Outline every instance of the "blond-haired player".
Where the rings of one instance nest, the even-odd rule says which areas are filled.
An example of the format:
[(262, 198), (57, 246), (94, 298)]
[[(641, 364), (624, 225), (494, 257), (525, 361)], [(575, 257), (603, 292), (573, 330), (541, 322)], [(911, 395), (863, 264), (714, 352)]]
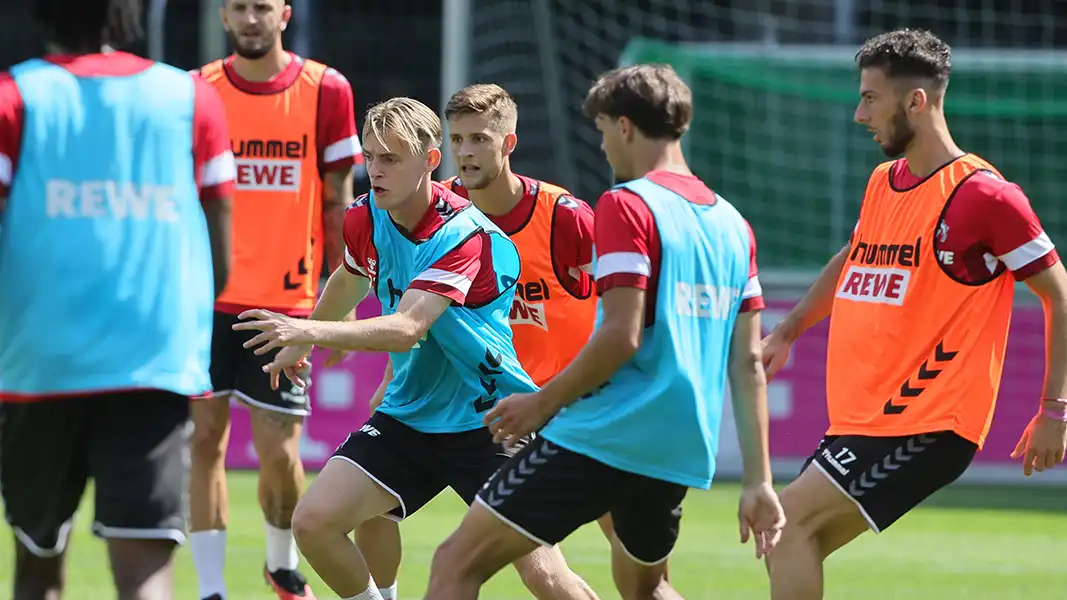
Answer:
[[(357, 199), (346, 213), (344, 231), (346, 249), (344, 267), (334, 272), (308, 321), (263, 310), (246, 311), (234, 329), (261, 331), (249, 344), (261, 353), (285, 346), (269, 367), (276, 385), (280, 373), (302, 384), (300, 372), (313, 345), (345, 351), (389, 351), (394, 374), (378, 410), (340, 446), (298, 505), (294, 518), (295, 537), (307, 560), (333, 591), (345, 599), (382, 599), (360, 552), (346, 535), (372, 518), (407, 518), (449, 486), (470, 504), (483, 484), (515, 449), (496, 444), (481, 418), (506, 394), (537, 389), (517, 360), (507, 320), (519, 275), (519, 255), (508, 237), (469, 202), (430, 179), (440, 161), (441, 123), (428, 107), (410, 98), (394, 98), (372, 108), (366, 116), (363, 148), (372, 192)], [(564, 574), (549, 569), (548, 577), (570, 576), (557, 547), (536, 550), (516, 563), (521, 572), (540, 562), (564, 569)], [(383, 306), (383, 316), (355, 322), (341, 321), (372, 289)]]
[[(596, 306), (591, 271), (593, 248), (593, 211), (585, 202), (578, 200), (562, 187), (513, 173), (509, 160), (517, 144), (518, 107), (506, 90), (495, 84), (476, 84), (461, 89), (451, 97), (444, 111), (449, 124), (451, 152), (461, 175), (444, 181), (444, 185), (469, 200), (515, 242), (523, 265), (510, 315), (514, 344), (521, 365), (539, 387), (572, 361), (593, 330)], [(356, 538), (377, 581), (387, 585), (382, 588), (394, 593), (402, 552), (398, 524), (378, 518), (362, 526)], [(572, 597), (585, 582), (536, 576), (523, 578), (526, 586), (540, 600)], [(387, 369), (384, 383), (372, 400), (372, 409), (376, 407), (392, 373)], [(610, 537), (610, 516), (600, 522)]]

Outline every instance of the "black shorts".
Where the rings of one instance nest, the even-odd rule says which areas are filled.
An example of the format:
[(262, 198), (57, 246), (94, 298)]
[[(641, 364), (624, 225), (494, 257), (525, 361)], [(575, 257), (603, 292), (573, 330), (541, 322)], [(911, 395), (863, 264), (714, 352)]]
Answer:
[(0, 483), (7, 519), (21, 543), (35, 555), (46, 557), (63, 553), (74, 515), (90, 477), (95, 483), (95, 514), (92, 532), (104, 538), (185, 540), (186, 454), (189, 399), (169, 392), (146, 390), (20, 403), (0, 404)]
[(469, 506), (485, 482), (504, 464), (514, 451), (495, 443), (487, 428), (457, 433), (422, 433), (390, 417), (375, 411), (358, 432), (353, 432), (338, 448), (331, 459), (342, 459), (358, 467), (399, 501), (399, 507), (384, 516), (397, 521), (412, 515), (446, 488), (451, 487)]
[(875, 533), (883, 531), (935, 492), (958, 479), (970, 465), (977, 451), (977, 445), (952, 432), (942, 431), (909, 436), (879, 437), (845, 435), (825, 437), (803, 467), (802, 471), (812, 463), (830, 479), (839, 490), (855, 502)]
[(657, 564), (667, 559), (674, 547), (679, 534), (683, 500), (688, 490), (685, 486), (620, 470), (566, 449), (539, 437), (511, 458), (479, 492), (478, 501), (503, 521), (537, 543), (548, 546), (557, 544), (581, 526), (610, 512), (618, 540), (633, 560), (648, 565)]
[(215, 311), (210, 374), (215, 396), (222, 396), (231, 394), (247, 405), (290, 415), (305, 416), (310, 413), (310, 398), (306, 388), (300, 388), (282, 375), (278, 391), (271, 388), (269, 375), (263, 372), (263, 367), (271, 362), (276, 354), (277, 350), (258, 356), (250, 349), (243, 348), (243, 344), (261, 332), (255, 331), (233, 331), (232, 326), (239, 321), (236, 315)]

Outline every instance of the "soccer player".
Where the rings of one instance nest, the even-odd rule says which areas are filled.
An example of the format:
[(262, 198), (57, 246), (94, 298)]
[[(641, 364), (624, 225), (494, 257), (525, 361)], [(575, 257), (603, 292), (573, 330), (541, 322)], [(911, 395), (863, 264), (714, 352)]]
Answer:
[[(225, 460), (229, 439), (231, 398), (243, 402), (250, 410), (253, 439), (259, 462), (259, 502), (265, 521), (267, 581), (281, 600), (314, 597), (298, 567), (299, 557), (291, 529), (292, 513), (305, 484), (299, 449), (303, 421), (311, 409), (306, 389), (291, 384), (274, 391), (261, 367), (270, 362), (270, 355), (256, 356), (241, 347), (249, 336), (231, 329), (241, 311), (261, 306), (293, 316), (307, 317), (315, 303), (324, 254), (329, 269), (336, 269), (344, 259), (342, 228), (345, 208), (352, 198), (352, 167), (359, 154), (351, 86), (336, 70), (285, 51), (280, 40), (293, 10), (282, 0), (226, 0), (220, 13), (235, 54), (202, 67), (198, 73), (219, 90), (226, 108), (238, 170), (233, 222), (233, 274), (216, 306), (211, 373), (215, 396), (194, 404), (191, 479), (191, 547), (202, 599), (225, 599), (224, 566), (228, 517)], [(328, 362), (336, 363), (342, 355), (335, 353)]]
[(773, 547), (784, 521), (769, 475), (765, 378), (760, 360), (760, 309), (763, 305), (755, 264), (755, 244), (751, 229), (736, 209), (693, 176), (685, 162), (679, 141), (691, 122), (691, 91), (668, 65), (637, 65), (607, 72), (589, 89), (584, 108), (602, 133), (605, 155), (622, 184), (602, 195), (596, 207), (596, 281), (600, 298), (598, 328), (574, 361), (536, 393), (520, 393), (504, 399), (484, 416), (496, 441), (508, 443), (543, 426), (540, 435), (507, 462), (482, 489), (459, 529), (437, 550), (426, 598), (456, 600), (476, 599), (480, 586), (504, 565), (540, 546), (556, 544), (582, 525), (610, 512), (615, 526), (612, 564), (616, 584), (623, 598), (649, 598), (661, 586), (665, 563), (680, 532), (681, 503), (689, 487), (710, 487), (727, 374), (731, 381), (744, 464), (744, 483), (739, 512), (742, 541), (755, 531), (758, 557)]
[(190, 397), (208, 393), (212, 302), (227, 280), (230, 199), (235, 171), (223, 109), (216, 91), (187, 72), (110, 49), (133, 42), (140, 33), (141, 2), (134, 0), (36, 0), (34, 13), (46, 35), (47, 55), (17, 65), (0, 77), (0, 279), (6, 283), (0, 298), (0, 482), (7, 519), (15, 534), (13, 599), (60, 598), (65, 582), (65, 557), (74, 515), (90, 478), (95, 482), (94, 534), (106, 540), (118, 598), (165, 600), (172, 598), (172, 555), (185, 538), (185, 468), (183, 462)]
[(1015, 281), (1024, 281), (1044, 303), (1047, 320), (1047, 372), (1042, 398), (1034, 399), (1037, 413), (1012, 456), (1024, 458), (1024, 473), (1049, 468), (1062, 460), (1067, 439), (1063, 406), (1067, 389), (1067, 273), (1020, 187), (1004, 179), (986, 160), (963, 151), (952, 141), (943, 112), (950, 67), (951, 48), (928, 31), (903, 29), (882, 34), (867, 41), (855, 56), (860, 73), (860, 101), (854, 119), (868, 129), (888, 158), (903, 157), (879, 165), (871, 175), (851, 242), (832, 258), (806, 296), (764, 340), (764, 359), (772, 376), (786, 360), (792, 342), (808, 328), (831, 316), (827, 358), (827, 393), (830, 427), (800, 476), (780, 496), (789, 523), (776, 550), (767, 559), (774, 600), (822, 599), (824, 558), (869, 529), (878, 534), (928, 497), (961, 476), (983, 444), (992, 418), (1002, 371)]
[[(372, 192), (356, 200), (345, 215), (345, 267), (334, 271), (309, 321), (264, 310), (245, 311), (235, 330), (260, 332), (245, 345), (260, 354), (285, 346), (267, 368), (276, 384), (282, 371), (298, 383), (306, 383), (302, 371), (313, 345), (350, 351), (389, 351), (394, 374), (381, 405), (362, 427), (342, 444), (300, 501), (294, 517), (294, 530), (305, 557), (335, 593), (349, 600), (381, 599), (362, 556), (347, 534), (365, 522), (385, 515), (398, 520), (408, 517), (449, 486), (469, 504), (483, 484), (521, 442), (506, 446), (495, 443), (481, 418), (503, 395), (537, 389), (516, 358), (507, 319), (520, 269), (516, 246), (473, 205), (429, 178), (440, 162), (441, 122), (427, 106), (408, 98), (395, 98), (374, 107), (367, 113), (363, 143)], [(339, 323), (372, 289), (383, 306), (383, 316), (353, 323)], [(536, 563), (565, 564), (556, 547), (525, 556), (516, 564), (522, 572)], [(551, 578), (576, 575), (548, 571)]]
[[(445, 118), (449, 121), (450, 147), (461, 175), (443, 183), (455, 193), (468, 199), (515, 242), (523, 265), (510, 313), (514, 347), (521, 365), (537, 385), (542, 385), (571, 361), (591, 335), (595, 317), (595, 298), (592, 293), (593, 209), (556, 185), (513, 174), (509, 159), (516, 146), (517, 106), (505, 90), (494, 84), (476, 84), (463, 89), (452, 96), (445, 109)], [(399, 524), (387, 519), (372, 519), (361, 527), (356, 539), (385, 600), (395, 597), (397, 574), (401, 560)], [(540, 575), (523, 580), (534, 595), (543, 600), (574, 597), (573, 585), (584, 585), (581, 579), (563, 580)], [(524, 577), (534, 574), (523, 570)], [(541, 571), (551, 565), (539, 565)]]

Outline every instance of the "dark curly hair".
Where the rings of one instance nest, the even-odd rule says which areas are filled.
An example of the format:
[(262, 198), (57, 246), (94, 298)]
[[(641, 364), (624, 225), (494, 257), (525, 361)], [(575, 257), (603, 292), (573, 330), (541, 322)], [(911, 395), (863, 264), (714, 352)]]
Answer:
[(125, 46), (138, 40), (142, 34), (142, 24), (143, 0), (35, 0), (34, 16), (44, 29), (47, 39), (69, 51), (96, 51), (105, 44), (117, 47)]
[(917, 29), (900, 29), (878, 35), (867, 40), (855, 56), (856, 63), (860, 69), (881, 68), (889, 79), (914, 78), (921, 78), (929, 80), (938, 88), (943, 88), (947, 85), (951, 70), (951, 47), (929, 31)]

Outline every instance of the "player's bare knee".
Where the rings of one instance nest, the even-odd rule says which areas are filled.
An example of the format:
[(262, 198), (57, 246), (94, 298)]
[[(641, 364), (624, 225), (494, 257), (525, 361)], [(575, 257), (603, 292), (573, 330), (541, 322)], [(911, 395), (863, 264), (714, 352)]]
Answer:
[(517, 572), (526, 588), (538, 598), (552, 597), (551, 592), (562, 584), (563, 574), (560, 569), (554, 567), (549, 556), (538, 549), (522, 557), (514, 563)]
[(65, 587), (66, 580), (64, 564), (65, 560), (64, 555), (49, 557), (43, 557), (32, 554), (26, 547), (18, 542), (16, 552), (14, 580), (14, 598), (46, 598), (51, 591), (57, 594)]
[[(190, 451), (194, 464), (211, 466), (220, 463), (224, 458), (226, 449), (229, 425), (228, 405), (224, 405), (228, 412), (224, 412), (216, 405), (194, 406), (192, 412), (193, 430), (189, 440)], [(204, 403), (212, 403), (223, 402), (218, 400), (205, 400)]]

